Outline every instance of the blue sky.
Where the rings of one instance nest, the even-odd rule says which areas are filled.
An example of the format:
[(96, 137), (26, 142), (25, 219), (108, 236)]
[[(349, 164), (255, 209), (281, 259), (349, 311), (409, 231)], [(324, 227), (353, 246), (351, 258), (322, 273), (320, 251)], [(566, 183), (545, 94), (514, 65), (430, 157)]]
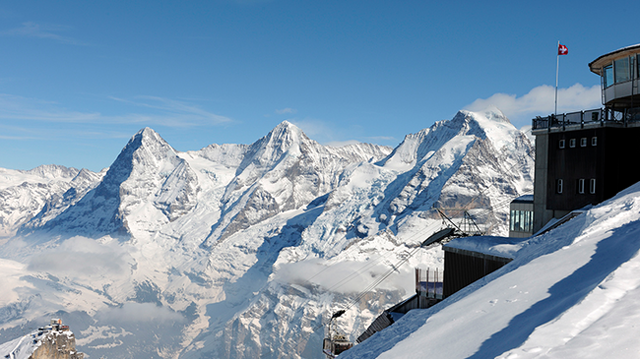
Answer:
[(439, 120), (452, 118), (458, 110), (498, 105), (518, 128), (529, 123), (532, 116), (552, 113), (557, 40), (569, 47), (569, 55), (560, 57), (560, 110), (568, 111), (599, 106), (599, 77), (589, 72), (587, 64), (604, 53), (640, 42), (637, 23), (628, 14), (640, 14), (640, 1), (593, 1), (357, 1), (215, 0), (210, 1), (2, 1), (0, 9), (0, 168), (27, 169), (50, 163), (94, 170), (109, 166), (132, 135), (143, 127), (151, 127), (179, 151), (196, 150), (213, 143), (252, 143), (285, 119), (300, 126), (310, 137), (326, 145), (356, 141), (396, 146), (406, 134), (417, 132)]

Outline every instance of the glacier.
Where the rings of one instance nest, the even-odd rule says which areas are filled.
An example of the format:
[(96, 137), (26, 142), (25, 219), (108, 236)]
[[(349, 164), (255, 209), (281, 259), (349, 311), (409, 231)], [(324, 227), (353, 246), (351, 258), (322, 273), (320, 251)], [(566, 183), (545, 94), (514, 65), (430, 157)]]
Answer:
[(54, 315), (75, 328), (78, 349), (92, 356), (131, 358), (322, 358), (321, 345), (328, 314), (340, 308), (350, 307), (337, 328), (354, 340), (380, 312), (413, 292), (413, 267), (442, 268), (443, 255), (439, 247), (419, 251), (386, 281), (354, 303), (359, 293), (443, 225), (434, 208), (440, 208), (456, 220), (467, 210), (488, 234), (506, 235), (509, 201), (533, 190), (534, 151), (527, 136), (512, 125), (497, 109), (484, 112), (460, 111), (455, 117), (409, 135), (395, 148), (360, 143), (341, 147), (324, 146), (307, 137), (297, 126), (285, 121), (253, 144), (213, 144), (198, 151), (178, 152), (151, 128), (144, 128), (133, 136), (110, 167), (98, 173), (59, 166), (42, 166), (30, 171), (0, 170), (0, 287), (7, 289), (0, 293), (0, 342), (13, 340)]

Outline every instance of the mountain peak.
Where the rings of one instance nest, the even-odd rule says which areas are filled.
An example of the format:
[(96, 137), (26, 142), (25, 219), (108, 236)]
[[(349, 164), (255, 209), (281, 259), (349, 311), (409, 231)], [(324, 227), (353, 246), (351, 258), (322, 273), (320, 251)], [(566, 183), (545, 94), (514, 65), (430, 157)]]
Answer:
[(279, 124), (265, 136), (252, 144), (248, 150), (248, 154), (237, 169), (237, 174), (241, 173), (251, 164), (261, 168), (270, 168), (281, 161), (284, 157), (288, 156), (297, 157), (304, 151), (301, 147), (309, 147), (302, 144), (313, 142), (303, 132), (300, 128), (287, 121), (284, 121)]
[(158, 142), (164, 145), (168, 145), (168, 143), (154, 130), (148, 127), (145, 127), (137, 132), (133, 137), (132, 135), (131, 141), (134, 141), (139, 138), (143, 142), (147, 143)]
[(477, 111), (461, 110), (456, 114), (452, 120), (453, 123), (459, 123), (461, 122), (468, 123), (475, 122), (480, 128), (485, 129), (497, 126), (502, 127), (504, 126), (513, 127), (511, 123), (505, 115), (496, 107), (488, 108), (482, 111)]
[(294, 125), (290, 122), (286, 120), (285, 120), (280, 123), (280, 124), (276, 126), (276, 128), (279, 127), (283, 126), (290, 127), (298, 127)]
[(301, 129), (295, 125), (285, 120), (279, 124), (271, 131), (269, 133), (266, 137), (270, 137), (272, 139), (286, 139), (288, 138), (296, 141), (300, 139), (301, 136), (306, 139), (308, 139), (307, 137)]

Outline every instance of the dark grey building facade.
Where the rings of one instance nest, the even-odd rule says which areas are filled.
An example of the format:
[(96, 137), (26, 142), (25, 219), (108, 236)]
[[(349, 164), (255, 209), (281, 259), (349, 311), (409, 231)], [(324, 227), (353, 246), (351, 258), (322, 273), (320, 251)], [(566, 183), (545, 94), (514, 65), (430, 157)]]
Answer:
[(640, 148), (640, 97), (638, 90), (638, 81), (640, 77), (640, 44), (604, 54), (589, 64), (590, 70), (601, 77), (602, 88), (603, 108), (572, 113), (539, 117), (533, 120), (533, 133), (536, 137), (536, 161), (534, 191), (534, 232), (539, 230), (553, 218), (560, 218), (570, 212), (590, 204), (596, 204), (614, 196), (615, 194), (640, 180), (640, 172), (634, 164), (633, 156)]

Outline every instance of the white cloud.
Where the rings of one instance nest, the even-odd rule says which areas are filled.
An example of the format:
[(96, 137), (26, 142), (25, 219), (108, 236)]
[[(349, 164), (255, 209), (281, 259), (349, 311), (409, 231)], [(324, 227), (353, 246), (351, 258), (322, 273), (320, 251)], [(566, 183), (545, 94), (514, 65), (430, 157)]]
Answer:
[(116, 241), (109, 243), (102, 243), (96, 240), (83, 237), (74, 237), (64, 241), (60, 246), (47, 252), (34, 255), (30, 260), (27, 269), (33, 271), (50, 273), (75, 278), (85, 278), (97, 276), (111, 277), (115, 275), (125, 274), (129, 267), (128, 263), (131, 259), (124, 249), (119, 246)]
[[(501, 93), (497, 93), (486, 99), (478, 99), (464, 108), (471, 111), (481, 111), (494, 106), (501, 110), (513, 123), (523, 124), (530, 120), (536, 116), (541, 116), (550, 114), (554, 112), (554, 96), (555, 88), (547, 85), (543, 85), (534, 88), (526, 94), (520, 97), (513, 95)], [(580, 84), (576, 84), (568, 88), (558, 88), (558, 112), (563, 113), (583, 110), (597, 108), (601, 107), (601, 90), (599, 84), (588, 88)]]
[(34, 22), (25, 22), (19, 27), (3, 31), (0, 32), (0, 35), (5, 36), (13, 36), (28, 37), (53, 40), (62, 43), (76, 45), (89, 45), (84, 42), (71, 37), (69, 37), (58, 34), (58, 32), (68, 31), (71, 28), (67, 26), (46, 24), (38, 24)]
[(134, 114), (122, 116), (124, 118), (133, 119), (137, 119), (141, 122), (155, 122), (162, 125), (169, 126), (181, 126), (187, 124), (195, 125), (200, 124), (218, 124), (232, 122), (230, 118), (214, 114), (191, 104), (183, 102), (165, 98), (153, 96), (139, 96), (135, 98), (140, 101), (135, 101), (114, 97), (109, 97), (113, 100), (141, 107), (164, 111), (168, 115), (142, 115)]
[(23, 120), (30, 120), (54, 122), (79, 123), (82, 122), (98, 122), (100, 118), (100, 113), (83, 113), (59, 108), (54, 102), (38, 100), (39, 99), (28, 98), (6, 94), (0, 94), (0, 119)]
[(0, 302), (4, 305), (19, 300), (20, 297), (16, 289), (29, 287), (33, 288), (33, 285), (26, 281), (24, 277), (25, 271), (25, 265), (14, 260), (0, 258), (0, 277), (0, 296)]
[(215, 125), (231, 122), (230, 118), (218, 115), (202, 109), (195, 105), (185, 102), (165, 98), (150, 96), (140, 96), (132, 100), (110, 97), (111, 100), (149, 109), (148, 113), (131, 113), (109, 116), (96, 112), (88, 113), (68, 110), (53, 102), (5, 94), (0, 94), (0, 119), (19, 120), (28, 120), (58, 123), (85, 123), (108, 124), (129, 124), (136, 123), (148, 126), (158, 125), (172, 127), (189, 127)]
[(297, 110), (295, 109), (289, 108), (285, 108), (283, 109), (275, 110), (275, 113), (278, 114), (293, 114), (297, 113)]
[(128, 302), (117, 308), (108, 308), (101, 311), (95, 315), (99, 320), (108, 322), (109, 323), (127, 323), (150, 322), (181, 321), (184, 319), (179, 313), (175, 312), (168, 308), (163, 306), (159, 306), (153, 303), (142, 303)]

